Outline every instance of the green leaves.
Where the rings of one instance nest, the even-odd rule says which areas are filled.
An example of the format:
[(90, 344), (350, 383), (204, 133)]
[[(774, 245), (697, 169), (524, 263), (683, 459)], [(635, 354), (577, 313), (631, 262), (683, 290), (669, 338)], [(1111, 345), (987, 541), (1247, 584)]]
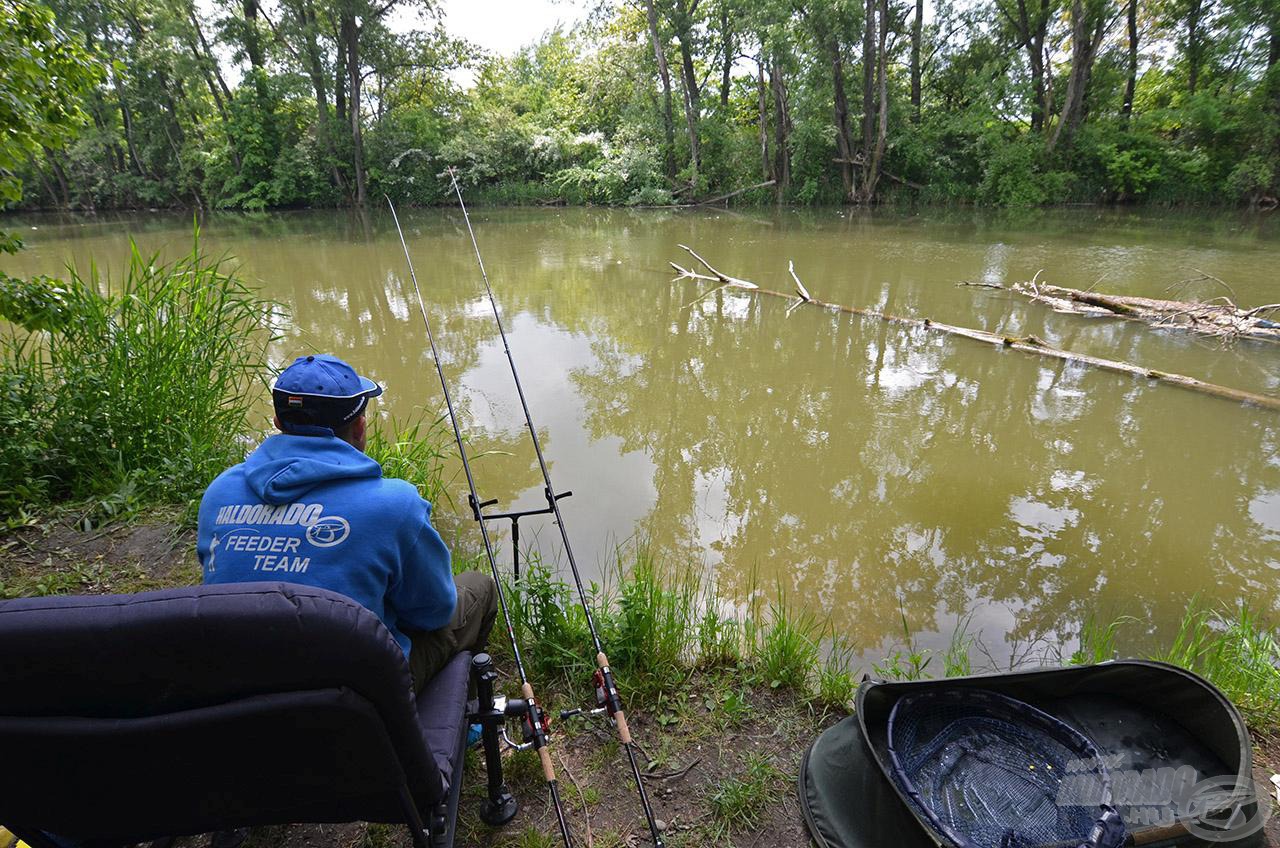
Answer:
[(29, 279), (12, 278), (0, 273), (0, 317), (19, 325), (28, 331), (59, 330), (70, 320), (72, 312), (68, 299), (70, 293), (62, 281), (46, 276), (40, 276)]
[(59, 31), (50, 8), (28, 0), (0, 0), (0, 128), (0, 204), (19, 201), (22, 195), (22, 182), (14, 172), (44, 148), (60, 148), (86, 119), (80, 101), (83, 93), (101, 78), (101, 68), (74, 39)]

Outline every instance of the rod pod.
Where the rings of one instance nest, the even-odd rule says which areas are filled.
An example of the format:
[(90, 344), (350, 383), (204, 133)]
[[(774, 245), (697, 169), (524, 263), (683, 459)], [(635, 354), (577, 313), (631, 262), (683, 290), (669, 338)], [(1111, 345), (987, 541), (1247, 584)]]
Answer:
[[(497, 597), (520, 680), (523, 699), (522, 707), (528, 744), (538, 753), (556, 815), (561, 836), (566, 848), (574, 848), (560, 798), (558, 784), (548, 746), (546, 716), (536, 699), (525, 669), (511, 620), (505, 593), (486, 525), (482, 520), (480, 528), (486, 554), (496, 586)], [(474, 512), (479, 512), (479, 500), (470, 464), (425, 306), (401, 226), (393, 203), (387, 195), (387, 200), (405, 256), (414, 290), (429, 341), (432, 357), (445, 399), (448, 414), (469, 488), (469, 501)], [(490, 796), (482, 812), (482, 818), (489, 816), (497, 820), (507, 813), (501, 791), (491, 783)], [(496, 734), (496, 721), (486, 732), (486, 757), (490, 752), (490, 741)], [(479, 704), (479, 709), (494, 708), (490, 680), (489, 704)]]
[[(464, 217), (486, 293), (492, 310), (542, 475), (547, 508), (558, 527), (596, 654), (595, 680), (599, 709), (607, 713), (627, 754), (647, 824), (656, 848), (665, 848), (643, 781), (625, 713), (610, 666), (595, 624), (559, 506), (559, 499), (570, 493), (556, 494), (508, 340), (497, 303), (491, 287), (471, 222), (456, 176), (456, 169), (450, 166), (447, 170)], [(506, 516), (485, 516), (479, 507), (473, 506), (475, 517), (482, 527), (490, 517), (497, 518)], [(581, 709), (562, 712), (563, 717), (580, 714)]]

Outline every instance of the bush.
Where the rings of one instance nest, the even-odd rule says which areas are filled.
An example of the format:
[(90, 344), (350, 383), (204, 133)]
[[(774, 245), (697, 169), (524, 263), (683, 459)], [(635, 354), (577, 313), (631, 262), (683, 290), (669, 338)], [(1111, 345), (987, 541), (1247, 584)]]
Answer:
[[(40, 296), (0, 301), (0, 316), (41, 330), (35, 332), (14, 330), (0, 342), (0, 505), (8, 511), (20, 504), (40, 504), (51, 500), (92, 498), (130, 486), (145, 497), (178, 501), (197, 496), (219, 471), (242, 459), (250, 432), (250, 411), (257, 394), (252, 385), (263, 372), (271, 306), (236, 276), (200, 255), (197, 237), (189, 254), (168, 265), (139, 253), (135, 244), (122, 281), (115, 284), (92, 266), (85, 277), (74, 268), (60, 289)], [(59, 304), (59, 319), (34, 323), (33, 314), (14, 307), (16, 303)]]
[(1049, 170), (1045, 164), (1040, 140), (1036, 138), (1024, 139), (1006, 139), (994, 137), (985, 140), (981, 146), (988, 149), (982, 179), (977, 191), (978, 201), (992, 205), (1018, 207), (1034, 206), (1064, 200), (1069, 174)]
[(1253, 203), (1270, 190), (1275, 181), (1274, 163), (1267, 158), (1255, 155), (1246, 158), (1233, 168), (1227, 180), (1227, 193), (1233, 198), (1242, 202)]
[(1113, 145), (1108, 145), (1104, 150), (1107, 184), (1118, 200), (1124, 200), (1143, 196), (1151, 185), (1159, 180), (1162, 175), (1161, 163), (1155, 154), (1150, 149), (1118, 149)]

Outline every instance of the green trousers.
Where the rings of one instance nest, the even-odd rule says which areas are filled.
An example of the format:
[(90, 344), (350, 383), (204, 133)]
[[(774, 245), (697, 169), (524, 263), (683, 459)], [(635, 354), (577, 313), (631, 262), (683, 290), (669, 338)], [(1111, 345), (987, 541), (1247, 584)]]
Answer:
[(445, 627), (431, 631), (405, 631), (411, 640), (410, 666), (415, 692), (419, 692), (456, 654), (464, 650), (476, 653), (484, 650), (497, 613), (497, 598), (496, 587), (491, 577), (475, 572), (465, 572), (454, 577), (457, 593), (457, 603), (451, 620)]

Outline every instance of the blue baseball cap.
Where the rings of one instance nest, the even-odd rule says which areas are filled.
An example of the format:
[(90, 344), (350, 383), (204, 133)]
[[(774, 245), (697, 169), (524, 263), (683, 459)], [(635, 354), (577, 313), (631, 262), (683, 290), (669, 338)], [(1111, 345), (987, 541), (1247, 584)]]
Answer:
[(272, 387), (273, 405), (285, 432), (306, 435), (330, 434), (333, 429), (346, 425), (363, 412), (370, 398), (380, 396), (384, 389), (373, 381), (360, 375), (347, 362), (328, 354), (318, 354), (298, 358), (279, 375)]

